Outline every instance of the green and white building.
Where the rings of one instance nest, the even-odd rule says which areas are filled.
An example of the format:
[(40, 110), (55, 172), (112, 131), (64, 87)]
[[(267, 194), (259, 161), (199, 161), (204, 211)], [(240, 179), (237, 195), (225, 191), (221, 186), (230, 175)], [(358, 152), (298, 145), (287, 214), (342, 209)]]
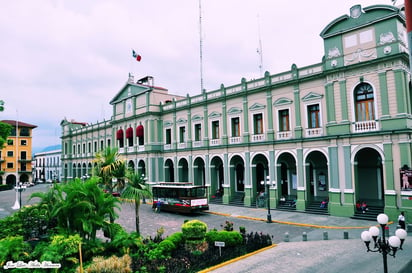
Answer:
[[(270, 206), (275, 209), (283, 198), (296, 200), (296, 210), (303, 211), (314, 201), (329, 198), (328, 212), (333, 216), (354, 216), (356, 200), (364, 200), (379, 205), (389, 216), (396, 216), (401, 210), (412, 213), (412, 100), (409, 59), (404, 12), (396, 6), (380, 5), (366, 7), (352, 6), (348, 14), (335, 19), (319, 33), (324, 41), (324, 52), (318, 52), (321, 62), (301, 68), (292, 63), (290, 70), (274, 74), (266, 72), (263, 78), (249, 81), (243, 78), (239, 84), (229, 86), (221, 85), (218, 89), (197, 95), (183, 97), (169, 94), (167, 89), (154, 86), (151, 76), (135, 81), (132, 75), (110, 102), (113, 107), (112, 119), (94, 124), (87, 124), (66, 120), (62, 120), (62, 168), (63, 180), (90, 174), (95, 153), (108, 146), (116, 146), (129, 165), (145, 174), (149, 183), (188, 181), (209, 186), (211, 197), (218, 189), (223, 191), (223, 203), (228, 204), (237, 200), (248, 206), (256, 205), (257, 193), (265, 189), (264, 183), (269, 183)], [(407, 179), (402, 179), (403, 172)]]

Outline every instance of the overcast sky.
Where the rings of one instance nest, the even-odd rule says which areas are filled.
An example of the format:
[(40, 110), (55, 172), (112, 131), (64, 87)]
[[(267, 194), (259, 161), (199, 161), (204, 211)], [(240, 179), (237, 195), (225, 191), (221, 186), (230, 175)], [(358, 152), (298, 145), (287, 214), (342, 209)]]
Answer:
[[(154, 77), (155, 85), (167, 88), (171, 94), (184, 95), (196, 95), (200, 93), (200, 61), (199, 0), (64, 0), (26, 0), (12, 1), (2, 0), (0, 11), (0, 99), (5, 101), (5, 111), (0, 113), (0, 119), (15, 119), (39, 126), (33, 131), (33, 143), (34, 151), (60, 143), (60, 123), (64, 118), (91, 123), (111, 118), (112, 109), (109, 102), (125, 84), (130, 71), (136, 79), (149, 75)], [(222, 83), (226, 86), (240, 83), (241, 78), (251, 79), (260, 77), (260, 56), (257, 52), (261, 40), (263, 70), (274, 74), (289, 70), (293, 63), (301, 67), (321, 62), (323, 54), (323, 41), (319, 34), (332, 20), (349, 13), (349, 8), (359, 3), (362, 7), (378, 4), (392, 5), (391, 0), (302, 0), (290, 1), (268, 0), (202, 0), (203, 74), (204, 88), (209, 91), (218, 89)], [(132, 58), (132, 48), (143, 58), (139, 62)]]

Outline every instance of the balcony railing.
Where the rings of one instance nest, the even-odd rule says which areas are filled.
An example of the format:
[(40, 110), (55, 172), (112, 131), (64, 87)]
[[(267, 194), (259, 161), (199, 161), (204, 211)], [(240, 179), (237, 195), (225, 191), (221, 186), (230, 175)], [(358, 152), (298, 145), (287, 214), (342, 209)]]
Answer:
[(164, 146), (164, 150), (170, 150), (171, 148), (171, 144), (165, 144)]
[(379, 130), (379, 124), (377, 121), (373, 120), (369, 120), (367, 121), (355, 122), (353, 125), (353, 131), (357, 133), (368, 132), (375, 131)]
[(204, 141), (194, 141), (193, 143), (193, 147), (202, 147), (204, 145), (203, 142)]
[(178, 149), (185, 149), (186, 147), (186, 143), (184, 142), (182, 143), (178, 143)]
[(282, 140), (291, 139), (292, 137), (292, 131), (280, 131), (282, 132), (277, 132), (277, 140)]
[(323, 135), (323, 128), (309, 128), (307, 129), (306, 129), (305, 133), (306, 137), (318, 137)]
[(256, 135), (252, 135), (252, 142), (258, 142), (265, 141), (265, 135), (263, 134), (254, 134)]
[(221, 144), (221, 140), (219, 139), (211, 139), (210, 141), (210, 145), (213, 146), (220, 145)]
[(230, 137), (229, 139), (229, 143), (232, 144), (237, 144), (242, 142), (241, 137)]

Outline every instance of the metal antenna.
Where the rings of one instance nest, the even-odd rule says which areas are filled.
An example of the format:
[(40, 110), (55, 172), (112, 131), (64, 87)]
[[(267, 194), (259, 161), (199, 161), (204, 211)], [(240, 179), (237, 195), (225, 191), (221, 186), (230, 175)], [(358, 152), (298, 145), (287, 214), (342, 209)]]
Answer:
[(202, 27), (202, 15), (201, 4), (201, 0), (199, 0), (199, 28), (200, 46), (200, 84), (201, 92), (202, 94), (204, 89), (203, 76), (203, 46)]
[(260, 62), (259, 66), (260, 76), (263, 77), (263, 56), (262, 45), (260, 29), (260, 18), (258, 13), (257, 17), (258, 21), (258, 32), (259, 44), (259, 48), (257, 50), (258, 55), (259, 53), (260, 58)]

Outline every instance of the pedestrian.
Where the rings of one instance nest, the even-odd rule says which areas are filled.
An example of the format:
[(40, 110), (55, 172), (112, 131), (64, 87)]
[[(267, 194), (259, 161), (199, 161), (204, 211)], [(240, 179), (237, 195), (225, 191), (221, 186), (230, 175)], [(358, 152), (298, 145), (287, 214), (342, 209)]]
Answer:
[(160, 213), (161, 209), (161, 202), (159, 199), (156, 204), (156, 212), (159, 213)]
[(406, 230), (405, 219), (404, 212), (402, 211), (400, 215), (398, 217), (398, 223), (401, 229), (402, 229)]
[(363, 213), (367, 212), (365, 211), (368, 210), (368, 207), (366, 202), (364, 200), (361, 205), (362, 214)]

